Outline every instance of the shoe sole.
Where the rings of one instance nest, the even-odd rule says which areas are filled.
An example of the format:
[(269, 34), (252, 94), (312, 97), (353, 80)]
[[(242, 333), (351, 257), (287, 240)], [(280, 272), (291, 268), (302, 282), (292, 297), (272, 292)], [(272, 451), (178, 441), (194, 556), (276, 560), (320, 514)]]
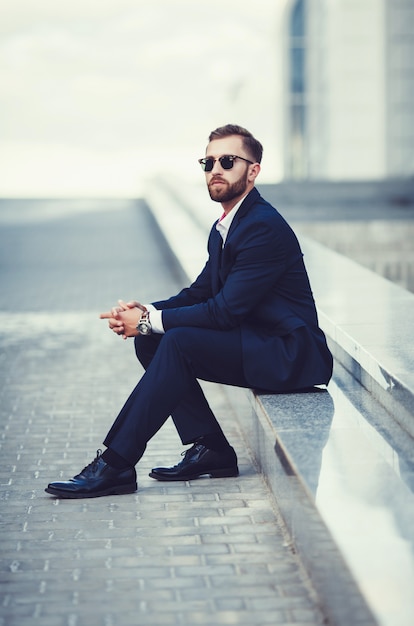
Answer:
[(203, 476), (209, 476), (212, 478), (219, 478), (236, 477), (239, 475), (239, 471), (237, 467), (236, 468), (232, 467), (234, 468), (211, 470), (213, 471), (205, 471), (198, 473), (190, 475), (171, 476), (165, 475), (160, 475), (150, 471), (149, 475), (150, 477), (160, 481), (166, 481), (170, 482), (177, 481), (186, 481), (193, 480), (199, 478)]
[(45, 489), (45, 492), (59, 498), (64, 499), (81, 499), (90, 498), (113, 495), (121, 495), (133, 493), (137, 491), (137, 484), (130, 484), (128, 485), (120, 486), (111, 488), (100, 492), (90, 493), (84, 493), (64, 491), (57, 490), (51, 489), (49, 487)]

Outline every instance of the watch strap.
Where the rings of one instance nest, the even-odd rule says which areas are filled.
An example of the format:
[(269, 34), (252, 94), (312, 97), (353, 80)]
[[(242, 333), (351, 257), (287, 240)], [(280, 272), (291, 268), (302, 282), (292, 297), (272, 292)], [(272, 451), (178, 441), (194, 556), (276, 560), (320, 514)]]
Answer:
[(150, 313), (146, 308), (143, 312), (139, 321), (136, 328), (141, 334), (145, 334), (147, 335), (152, 333), (152, 328), (150, 320)]

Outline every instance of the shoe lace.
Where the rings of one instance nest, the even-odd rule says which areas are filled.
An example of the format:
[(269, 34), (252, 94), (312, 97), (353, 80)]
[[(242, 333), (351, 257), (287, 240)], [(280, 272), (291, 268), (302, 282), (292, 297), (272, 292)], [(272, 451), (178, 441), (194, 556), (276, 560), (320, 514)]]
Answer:
[(188, 455), (192, 454), (194, 450), (199, 444), (195, 443), (189, 448), (180, 453), (182, 458), (183, 456), (183, 460), (181, 461), (176, 465), (171, 468), (173, 470), (181, 467), (181, 463), (183, 463)]
[(186, 457), (189, 456), (194, 453), (195, 450), (204, 446), (200, 443), (199, 443), (196, 441), (189, 449), (185, 450), (181, 453), (181, 455), (183, 458), (184, 461)]
[(88, 473), (95, 473), (96, 469), (97, 469), (97, 465), (100, 459), (102, 454), (102, 450), (98, 449), (96, 453), (96, 456), (94, 460), (86, 466), (84, 468), (81, 473), (81, 474)]

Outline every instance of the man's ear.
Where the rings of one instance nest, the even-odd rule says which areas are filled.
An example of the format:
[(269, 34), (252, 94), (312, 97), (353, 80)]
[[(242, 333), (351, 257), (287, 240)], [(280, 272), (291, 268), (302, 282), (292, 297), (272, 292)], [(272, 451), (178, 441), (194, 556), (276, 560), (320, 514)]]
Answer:
[(259, 163), (254, 163), (253, 165), (249, 166), (248, 179), (249, 182), (254, 182), (259, 173), (260, 173), (261, 167)]

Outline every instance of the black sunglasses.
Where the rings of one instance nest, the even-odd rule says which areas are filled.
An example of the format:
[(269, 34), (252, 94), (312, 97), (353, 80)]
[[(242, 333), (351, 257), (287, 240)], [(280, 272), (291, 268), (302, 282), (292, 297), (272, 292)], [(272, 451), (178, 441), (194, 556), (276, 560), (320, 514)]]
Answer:
[(219, 161), (222, 168), (226, 170), (230, 170), (233, 166), (236, 159), (240, 159), (248, 163), (253, 164), (253, 162), (249, 160), (239, 156), (233, 155), (223, 155), (217, 159), (211, 158), (213, 157), (202, 158), (198, 160), (204, 172), (208, 172), (212, 171), (216, 161)]

